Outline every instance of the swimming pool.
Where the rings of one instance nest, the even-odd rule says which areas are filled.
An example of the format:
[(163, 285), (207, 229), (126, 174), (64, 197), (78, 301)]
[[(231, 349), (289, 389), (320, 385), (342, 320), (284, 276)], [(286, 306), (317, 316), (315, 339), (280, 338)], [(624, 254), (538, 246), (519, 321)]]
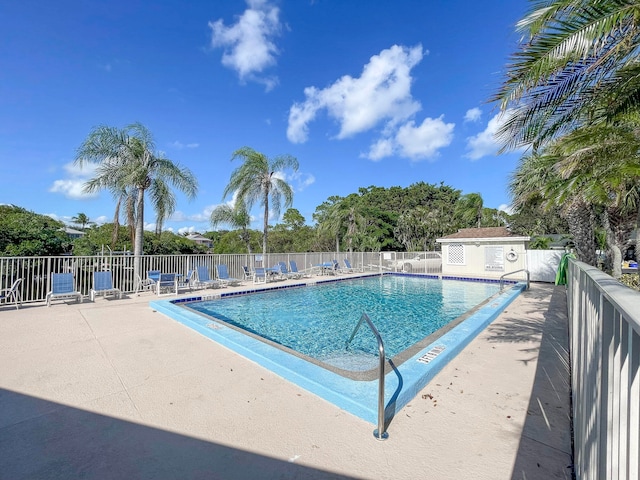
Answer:
[[(362, 378), (358, 380), (351, 377), (359, 374), (358, 368), (352, 369), (349, 376), (320, 364), (318, 359), (311, 361), (302, 354), (293, 354), (291, 349), (277, 345), (271, 340), (259, 340), (256, 334), (243, 332), (236, 326), (207, 318), (198, 312), (181, 306), (204, 298), (200, 295), (171, 301), (167, 300), (149, 302), (151, 307), (237, 353), (242, 355), (286, 379), (334, 404), (341, 408), (375, 425), (377, 417), (377, 378)], [(471, 312), (460, 316), (442, 334), (435, 337), (429, 336), (396, 356), (404, 354), (403, 362), (396, 366), (393, 359), (393, 366), (387, 370), (385, 384), (385, 417), (388, 421), (407, 403), (453, 358), (508, 305), (516, 298), (525, 285), (516, 284), (497, 293)], [(302, 284), (292, 286), (282, 293), (291, 294), (300, 290), (325, 289), (331, 284), (306, 287)], [(359, 315), (348, 315), (351, 330), (355, 325)], [(443, 292), (451, 285), (449, 280), (443, 280)], [(398, 275), (388, 274), (383, 277), (414, 277), (411, 275)], [(252, 294), (239, 296), (238, 300), (264, 294)], [(214, 296), (237, 296), (233, 293), (218, 293)], [(463, 285), (471, 286), (476, 284), (464, 281)], [(236, 300), (230, 298), (221, 300), (232, 302)], [(341, 310), (341, 305), (335, 305), (336, 310)]]
[(258, 339), (347, 377), (360, 380), (377, 378), (378, 348), (375, 338), (368, 329), (360, 329), (347, 347), (346, 342), (363, 313), (367, 314), (383, 338), (386, 356), (398, 366), (408, 358), (407, 348), (415, 350), (416, 345), (424, 344), (424, 340), (433, 341), (447, 331), (447, 326), (497, 292), (499, 287), (496, 283), (472, 283), (452, 280), (446, 281), (415, 276), (400, 276), (387, 275), (356, 278), (315, 287), (265, 291), (232, 299), (220, 299), (187, 303), (183, 305), (203, 315), (203, 325), (214, 319), (253, 335)]

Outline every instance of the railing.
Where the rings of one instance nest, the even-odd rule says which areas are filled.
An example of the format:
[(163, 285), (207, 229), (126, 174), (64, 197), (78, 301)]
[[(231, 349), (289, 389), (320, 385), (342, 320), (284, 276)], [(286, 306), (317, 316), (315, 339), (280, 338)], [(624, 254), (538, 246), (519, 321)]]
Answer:
[[(51, 273), (69, 272), (74, 273), (75, 289), (88, 296), (93, 285), (93, 271), (112, 270), (113, 285), (124, 293), (134, 293), (138, 282), (134, 275), (134, 256), (105, 253), (93, 256), (4, 257), (0, 257), (0, 288), (9, 288), (18, 277), (23, 280), (20, 287), (22, 303), (42, 302), (51, 288)], [(159, 270), (164, 273), (184, 274), (202, 264), (208, 268), (211, 278), (215, 278), (216, 264), (227, 264), (230, 277), (241, 278), (245, 275), (242, 266), (272, 266), (281, 261), (295, 260), (300, 270), (335, 259), (342, 263), (342, 259), (348, 258), (354, 268), (361, 268), (365, 270), (381, 270), (381, 255), (377, 252), (323, 252), (319, 253), (276, 253), (263, 256), (259, 254), (206, 254), (184, 255), (144, 255), (140, 257), (140, 271), (143, 278), (148, 270)]]
[(530, 274), (529, 270), (525, 269), (521, 269), (503, 274), (500, 278), (499, 283), (499, 288), (501, 292), (503, 288), (503, 281), (506, 276), (521, 272), (526, 272), (527, 285), (526, 287), (527, 291), (530, 287)]
[(364, 312), (346, 343), (345, 347), (347, 349), (363, 322), (366, 322), (376, 338), (378, 344), (379, 356), (379, 377), (378, 400), (378, 428), (374, 430), (373, 434), (376, 439), (381, 441), (388, 439), (388, 434), (385, 428), (384, 402), (385, 384), (385, 351), (383, 341), (378, 331), (365, 312)]
[(573, 402), (574, 460), (576, 479), (640, 479), (640, 294), (628, 288), (596, 268), (574, 260), (569, 261), (567, 287), (571, 353), (571, 375)]

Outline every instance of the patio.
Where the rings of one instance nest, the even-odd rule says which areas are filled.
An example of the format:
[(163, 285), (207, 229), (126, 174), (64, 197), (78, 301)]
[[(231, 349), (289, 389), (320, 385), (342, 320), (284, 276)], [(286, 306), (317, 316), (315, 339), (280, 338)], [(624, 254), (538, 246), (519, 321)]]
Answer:
[(272, 478), (495, 479), (571, 478), (571, 453), (567, 324), (565, 288), (536, 283), (516, 300), (393, 419), (388, 428), (389, 439), (381, 443), (373, 438), (373, 425), (347, 413), (149, 308), (148, 302), (157, 298), (151, 293), (117, 299), (98, 298), (95, 303), (26, 304), (20, 309), (0, 307), (0, 478), (193, 478), (268, 479)]

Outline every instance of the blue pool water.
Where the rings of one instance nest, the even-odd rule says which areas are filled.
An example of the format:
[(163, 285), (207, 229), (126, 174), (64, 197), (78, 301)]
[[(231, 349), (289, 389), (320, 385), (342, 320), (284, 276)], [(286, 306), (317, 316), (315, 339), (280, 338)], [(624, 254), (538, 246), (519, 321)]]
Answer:
[(386, 356), (394, 357), (482, 302), (499, 290), (495, 283), (474, 283), (451, 280), (444, 281), (413, 276), (394, 276), (388, 275), (333, 282), (316, 287), (276, 290), (238, 297), (217, 299), (189, 304), (190, 308), (208, 316), (218, 319), (312, 358), (350, 371), (375, 367), (375, 359), (365, 360), (367, 354), (374, 356), (378, 354), (377, 342), (369, 329), (361, 328), (346, 350), (345, 344), (362, 314), (366, 313), (379, 331), (384, 341)]
[[(219, 344), (351, 413), (373, 424), (377, 424), (379, 380), (376, 374), (377, 354), (355, 352), (327, 354), (322, 347), (318, 347), (323, 361), (299, 353), (272, 340), (266, 340), (226, 321), (221, 322), (192, 309), (198, 302), (210, 300), (201, 295), (173, 300), (156, 300), (149, 303), (151, 307)], [(326, 283), (317, 279), (318, 286), (285, 286), (286, 290), (275, 296), (288, 313), (276, 315), (276, 324), (291, 314), (294, 318), (301, 305), (309, 306), (310, 302), (305, 296), (314, 290), (323, 296), (315, 300), (313, 318), (331, 315), (330, 327), (345, 312), (348, 328), (340, 330), (337, 338), (329, 342), (344, 348), (344, 333), (348, 331), (347, 339), (359, 318), (358, 307), (350, 302), (365, 299), (366, 311), (385, 333), (399, 327), (398, 317), (416, 317), (404, 330), (411, 331), (421, 322), (415, 319), (430, 317), (435, 310), (456, 316), (456, 309), (478, 304), (497, 289), (495, 283), (491, 284), (445, 280), (440, 283), (425, 280), (424, 276), (408, 281), (413, 276), (387, 274), (370, 279), (381, 288), (375, 305), (364, 289), (364, 281), (354, 281), (341, 278), (336, 282)], [(387, 353), (384, 400), (386, 420), (390, 419), (422, 390), (434, 376), (484, 329), (514, 300), (525, 287), (521, 282), (491, 296), (479, 306), (457, 317), (446, 326), (422, 339), (393, 358)], [(276, 292), (255, 293), (256, 288), (261, 290), (279, 288), (276, 284), (248, 287), (238, 297), (236, 292), (215, 291), (214, 297), (234, 297), (217, 299), (213, 304), (228, 307), (245, 305), (240, 310), (251, 309), (252, 315), (261, 316), (263, 311), (277, 309), (265, 306), (264, 299)], [(298, 333), (294, 337), (305, 337), (308, 344), (324, 343), (325, 331), (321, 329), (314, 332)], [(411, 301), (400, 310), (396, 301), (390, 301), (392, 290), (410, 293)], [(369, 350), (375, 342), (367, 328), (362, 326), (363, 337), (358, 349)], [(339, 283), (347, 284), (350, 293), (344, 293), (336, 299), (333, 286)], [(384, 337), (385, 346), (398, 350), (403, 346), (392, 346), (394, 340)], [(360, 365), (362, 355), (375, 361), (364, 366)], [(439, 289), (442, 301), (430, 295)], [(381, 312), (393, 305), (393, 315)], [(393, 320), (388, 327), (380, 318)], [(428, 304), (427, 310), (419, 310), (418, 305)], [(293, 301), (298, 294), (302, 300)], [(279, 338), (284, 344), (290, 341)], [(430, 302), (421, 301), (430, 297)], [(475, 288), (481, 286), (479, 293)]]

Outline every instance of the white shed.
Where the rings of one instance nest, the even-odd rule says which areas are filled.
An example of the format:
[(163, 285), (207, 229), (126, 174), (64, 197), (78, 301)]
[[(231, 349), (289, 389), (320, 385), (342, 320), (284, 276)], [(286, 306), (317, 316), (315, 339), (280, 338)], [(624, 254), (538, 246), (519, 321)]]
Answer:
[[(488, 278), (498, 278), (507, 273), (527, 268), (526, 262), (526, 251), (530, 237), (513, 235), (506, 227), (490, 227), (486, 228), (474, 228), (460, 229), (458, 232), (436, 240), (442, 244), (442, 274), (454, 276), (468, 276)], [(522, 273), (507, 277), (511, 279), (526, 279), (526, 273)]]

